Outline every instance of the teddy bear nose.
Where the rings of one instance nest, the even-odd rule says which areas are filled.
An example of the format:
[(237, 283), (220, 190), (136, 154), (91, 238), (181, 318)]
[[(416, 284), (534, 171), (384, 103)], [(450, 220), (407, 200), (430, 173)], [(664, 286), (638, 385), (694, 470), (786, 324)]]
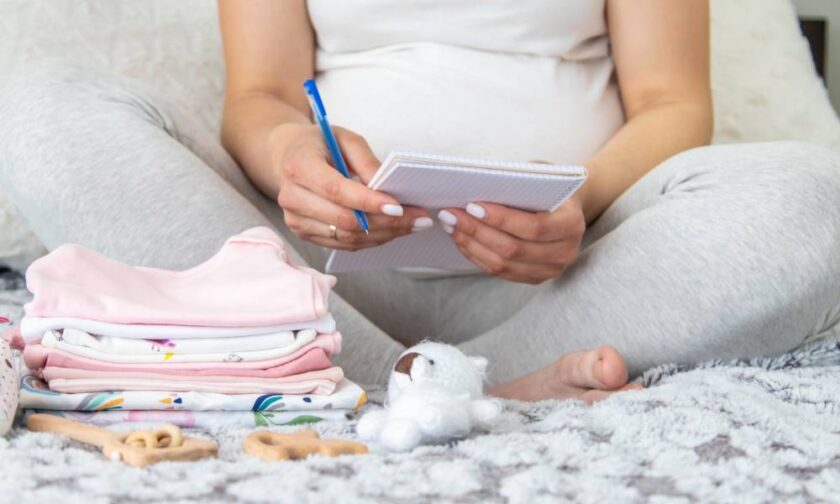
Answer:
[(402, 356), (397, 362), (394, 367), (394, 371), (398, 373), (407, 374), (410, 378), (410, 373), (412, 365), (415, 359), (421, 355), (415, 352), (411, 352)]

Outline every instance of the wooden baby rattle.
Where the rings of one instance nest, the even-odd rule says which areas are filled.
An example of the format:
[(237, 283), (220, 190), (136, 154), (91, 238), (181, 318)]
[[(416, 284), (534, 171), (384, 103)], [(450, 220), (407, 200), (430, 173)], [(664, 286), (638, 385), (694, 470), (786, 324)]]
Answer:
[(244, 448), (246, 452), (268, 462), (286, 460), (299, 460), (315, 454), (333, 457), (345, 454), (364, 454), (369, 451), (365, 444), (345, 440), (329, 439), (321, 439), (316, 431), (309, 429), (305, 429), (289, 434), (284, 434), (263, 430), (252, 433), (244, 440)]
[(153, 431), (137, 431), (129, 433), (117, 432), (65, 419), (57, 416), (45, 414), (31, 414), (27, 420), (27, 428), (32, 431), (63, 434), (77, 441), (101, 447), (105, 456), (111, 460), (122, 461), (134, 467), (144, 467), (165, 460), (187, 461), (216, 456), (219, 447), (215, 442), (186, 437), (182, 436), (180, 429), (176, 425), (166, 424)]

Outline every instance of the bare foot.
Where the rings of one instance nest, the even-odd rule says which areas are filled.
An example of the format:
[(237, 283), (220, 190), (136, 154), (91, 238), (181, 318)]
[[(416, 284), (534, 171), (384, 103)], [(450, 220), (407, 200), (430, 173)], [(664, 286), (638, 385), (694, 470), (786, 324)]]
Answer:
[(619, 391), (642, 389), (640, 384), (628, 384), (628, 372), (622, 356), (614, 348), (603, 346), (595, 349), (569, 353), (561, 357), (549, 366), (501, 385), (488, 392), (494, 396), (525, 401), (533, 401), (570, 398), (580, 399), (590, 403), (602, 400)]

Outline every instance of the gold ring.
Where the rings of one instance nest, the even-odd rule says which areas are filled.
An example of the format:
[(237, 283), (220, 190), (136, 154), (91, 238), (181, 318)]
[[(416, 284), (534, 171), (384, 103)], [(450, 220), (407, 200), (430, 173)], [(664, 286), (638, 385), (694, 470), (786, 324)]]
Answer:
[(337, 227), (334, 225), (330, 224), (329, 226), (330, 232), (330, 239), (338, 241), (337, 240)]

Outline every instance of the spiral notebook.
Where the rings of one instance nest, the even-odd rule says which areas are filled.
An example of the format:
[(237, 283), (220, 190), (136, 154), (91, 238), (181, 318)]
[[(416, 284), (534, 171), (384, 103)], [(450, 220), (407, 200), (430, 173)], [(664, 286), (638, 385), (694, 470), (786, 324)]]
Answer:
[[(470, 202), (493, 202), (528, 211), (551, 211), (558, 207), (583, 184), (587, 176), (584, 166), (534, 163), (519, 163), (472, 159), (406, 152), (393, 152), (385, 160), (368, 185), (372, 188), (387, 193), (404, 205), (427, 208), (434, 217), (441, 208), (454, 207), (463, 208)], [(383, 245), (354, 252), (332, 251), (326, 265), (326, 272), (331, 273), (359, 270), (403, 267), (454, 270), (474, 270), (475, 266), (460, 253), (453, 243), (451, 237), (437, 224), (432, 228), (395, 239)]]

